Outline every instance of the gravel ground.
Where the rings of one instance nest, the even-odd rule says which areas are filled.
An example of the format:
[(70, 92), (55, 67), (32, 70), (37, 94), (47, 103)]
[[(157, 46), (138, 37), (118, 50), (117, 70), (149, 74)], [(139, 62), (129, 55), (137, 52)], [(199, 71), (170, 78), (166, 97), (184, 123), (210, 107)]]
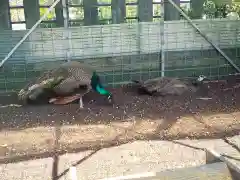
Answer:
[[(240, 130), (240, 88), (232, 88), (240, 83), (239, 77), (230, 77), (224, 82), (213, 83), (205, 84), (197, 93), (171, 97), (159, 97), (141, 96), (136, 93), (136, 89), (128, 87), (110, 89), (114, 95), (114, 106), (106, 105), (104, 98), (92, 92), (87, 95), (84, 100), (85, 104), (85, 110), (79, 110), (77, 104), (73, 104), (62, 106), (53, 106), (47, 105), (41, 106), (11, 107), (0, 108), (0, 137), (1, 141), (0, 148), (0, 160), (5, 162), (5, 157), (10, 158), (18, 156), (31, 157), (38, 154), (42, 154), (50, 156), (56, 149), (55, 145), (57, 141), (59, 145), (56, 150), (64, 152), (71, 152), (74, 150), (84, 150), (95, 149), (101, 147), (113, 146), (137, 140), (168, 140), (186, 138), (217, 138), (229, 135), (230, 136), (237, 134)], [(14, 96), (5, 97), (1, 97), (1, 104), (8, 104), (14, 101)], [(210, 100), (199, 100), (198, 97), (210, 97)], [(59, 137), (56, 136), (57, 131), (61, 131)], [(229, 90), (223, 90), (229, 88)]]
[[(128, 144), (122, 145), (118, 147), (103, 149), (94, 154), (88, 159), (77, 166), (77, 170), (82, 179), (95, 179), (129, 174), (148, 171), (161, 170), (184, 167), (189, 167), (204, 164), (205, 156), (204, 152), (168, 142), (135, 142)], [(52, 172), (50, 172), (53, 166), (53, 162), (51, 158), (43, 160), (44, 159), (25, 162), (21, 162), (14, 164), (3, 165), (4, 167), (2, 171), (2, 178), (0, 174), (1, 180), (15, 180), (15, 178), (20, 180), (30, 179), (35, 176), (39, 177), (39, 179), (51, 179)], [(76, 163), (83, 158), (92, 153), (91, 151), (74, 154), (66, 154), (59, 157), (59, 175), (72, 164)], [(59, 180), (63, 180), (66, 178), (67, 174), (59, 178)], [(44, 177), (41, 175), (48, 175), (49, 175)]]
[[(79, 176), (82, 176), (82, 179), (97, 179), (139, 173), (154, 171), (162, 171), (168, 169), (187, 167), (190, 167), (205, 164), (205, 152), (185, 147), (180, 145), (165, 141), (151, 141), (149, 142), (139, 141), (136, 142), (132, 143), (113, 148), (108, 149), (104, 149), (100, 151), (89, 159), (78, 166), (77, 169)], [(77, 155), (65, 155), (61, 158), (66, 159), (72, 157), (71, 159), (76, 159)], [(87, 170), (90, 166), (93, 170)]]
[[(201, 150), (195, 149), (171, 142), (167, 141), (138, 141), (131, 143), (112, 148), (108, 148), (102, 149), (96, 152), (89, 151), (73, 154), (66, 154), (59, 157), (58, 174), (58, 180), (68, 180), (68, 167), (75, 164), (77, 168), (78, 177), (84, 180), (90, 180), (118, 176), (127, 175), (152, 171), (163, 171), (168, 169), (172, 169), (186, 167), (191, 167), (205, 164), (205, 153)], [(53, 159), (50, 158), (27, 161), (11, 164), (5, 164), (0, 166), (0, 180), (11, 180), (52, 179)], [(179, 140), (177, 142), (202, 148), (223, 149), (223, 147), (232, 149), (234, 148), (228, 146), (223, 140), (218, 139), (214, 140)], [(238, 141), (240, 136), (236, 136), (229, 139), (232, 141)]]
[[(106, 99), (104, 97), (92, 92), (84, 96), (85, 110), (80, 111), (77, 104), (63, 105), (56, 106), (52, 105), (26, 106), (18, 108), (14, 107), (10, 107), (0, 108), (0, 129), (15, 129), (28, 128), (45, 125), (52, 125), (57, 122), (61, 124), (95, 124), (113, 122), (120, 122), (132, 117), (140, 119), (150, 119), (155, 120), (163, 118), (167, 119), (169, 125), (174, 124), (179, 117), (199, 113), (233, 112), (235, 110), (239, 110), (240, 106), (240, 88), (230, 89), (240, 84), (240, 77), (236, 76), (229, 76), (226, 83), (222, 82), (206, 84), (196, 93), (188, 93), (180, 96), (153, 97), (145, 95), (138, 95), (136, 88), (126, 86), (119, 88), (108, 89), (114, 94), (114, 102), (113, 106), (106, 103)], [(1, 97), (1, 106), (17, 103), (16, 95), (12, 94), (8, 96), (6, 95)], [(199, 100), (200, 97), (209, 97), (209, 100)], [(229, 90), (223, 90), (230, 88)]]

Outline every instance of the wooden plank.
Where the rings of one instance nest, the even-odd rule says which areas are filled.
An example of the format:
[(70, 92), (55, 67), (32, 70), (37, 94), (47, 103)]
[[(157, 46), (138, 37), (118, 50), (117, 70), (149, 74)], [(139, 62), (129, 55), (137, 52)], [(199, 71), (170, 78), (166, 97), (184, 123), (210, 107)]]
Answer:
[(163, 179), (174, 180), (186, 180), (184, 179), (193, 180), (231, 180), (232, 178), (227, 166), (224, 162), (219, 162), (221, 163), (214, 163), (206, 165), (195, 167), (172, 170), (161, 172), (151, 172), (139, 174), (117, 177), (102, 179), (100, 180), (125, 180), (129, 179), (134, 180), (141, 180), (139, 179), (150, 180), (159, 179), (159, 180)]

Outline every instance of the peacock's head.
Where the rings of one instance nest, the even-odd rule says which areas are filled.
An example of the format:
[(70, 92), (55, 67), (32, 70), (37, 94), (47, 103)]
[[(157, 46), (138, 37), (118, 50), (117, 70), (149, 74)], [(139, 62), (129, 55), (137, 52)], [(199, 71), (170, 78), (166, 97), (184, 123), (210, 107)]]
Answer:
[(203, 75), (200, 75), (197, 79), (198, 82), (202, 82), (207, 79), (207, 77)]
[(109, 103), (113, 103), (113, 95), (110, 93), (107, 98)]
[(112, 93), (106, 90), (106, 93), (104, 94), (107, 99), (108, 103), (112, 104), (113, 102), (113, 97)]

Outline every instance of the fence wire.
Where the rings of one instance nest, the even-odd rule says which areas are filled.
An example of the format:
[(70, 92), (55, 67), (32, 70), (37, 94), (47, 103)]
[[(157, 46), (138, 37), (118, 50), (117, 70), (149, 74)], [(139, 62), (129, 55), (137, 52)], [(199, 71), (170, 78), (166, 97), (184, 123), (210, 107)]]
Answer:
[[(7, 61), (1, 69), (0, 74), (0, 91), (4, 92), (15, 91), (19, 89), (28, 81), (34, 78), (47, 69), (55, 67), (57, 63), (62, 63), (69, 59), (74, 60), (87, 62), (99, 71), (105, 83), (115, 86), (122, 84), (127, 83), (133, 79), (147, 79), (159, 76), (163, 70), (165, 76), (182, 77), (191, 77), (203, 74), (211, 78), (220, 78), (236, 72), (226, 61), (180, 14), (176, 13), (180, 20), (170, 20), (164, 21), (164, 31), (161, 33), (161, 20), (163, 20), (163, 14), (161, 17), (161, 2), (156, 0), (152, 2), (145, 1), (127, 0), (124, 5), (120, 3), (124, 1), (113, 0), (111, 1), (105, 0), (97, 1), (97, 6), (90, 6), (86, 2), (94, 2), (93, 0), (85, 1), (76, 1), (72, 0), (68, 1), (67, 12), (67, 22), (68, 26), (64, 25), (64, 18), (59, 20), (62, 10), (62, 5), (58, 4), (54, 9), (19, 47)], [(221, 15), (209, 16), (205, 19), (193, 19), (194, 23), (209, 37), (233, 60), (236, 65), (239, 65), (239, 58), (240, 54), (239, 29), (240, 25), (238, 20), (230, 20)], [(0, 30), (0, 59), (4, 59), (11, 50), (29, 30)], [(190, 5), (184, 1), (180, 6), (187, 12), (190, 17), (193, 12)], [(43, 15), (50, 4), (40, 4), (41, 8), (39, 14)], [(162, 57), (164, 53), (164, 69), (162, 66)], [(23, 25), (27, 19), (21, 19)]]

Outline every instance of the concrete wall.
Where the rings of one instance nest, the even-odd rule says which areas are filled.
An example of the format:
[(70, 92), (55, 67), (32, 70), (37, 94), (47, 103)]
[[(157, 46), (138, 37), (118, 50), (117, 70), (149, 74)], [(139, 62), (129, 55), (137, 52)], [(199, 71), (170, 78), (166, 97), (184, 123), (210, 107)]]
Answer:
[[(5, 90), (10, 90), (18, 88), (28, 80), (38, 75), (40, 71), (53, 67), (58, 63), (63, 62), (67, 57), (67, 53), (70, 52), (73, 59), (84, 61), (91, 64), (101, 72), (107, 83), (117, 83), (130, 80), (128, 78), (146, 78), (158, 76), (161, 62), (161, 49), (160, 24), (143, 22), (136, 24), (120, 24), (97, 26), (86, 26), (71, 28), (66, 32), (63, 28), (47, 29), (36, 29), (7, 62), (0, 74), (0, 89)], [(167, 75), (180, 76), (187, 76), (196, 73), (207, 73), (213, 76), (232, 72), (232, 70), (218, 53), (185, 21), (169, 21), (165, 23), (165, 31), (166, 69)], [(198, 26), (232, 58), (238, 63), (240, 42), (239, 35), (239, 30), (240, 24), (235, 21), (223, 20), (195, 20)], [(0, 58), (3, 59), (15, 44), (16, 44), (27, 31), (3, 31), (0, 35)], [(65, 39), (68, 34), (71, 39)]]

